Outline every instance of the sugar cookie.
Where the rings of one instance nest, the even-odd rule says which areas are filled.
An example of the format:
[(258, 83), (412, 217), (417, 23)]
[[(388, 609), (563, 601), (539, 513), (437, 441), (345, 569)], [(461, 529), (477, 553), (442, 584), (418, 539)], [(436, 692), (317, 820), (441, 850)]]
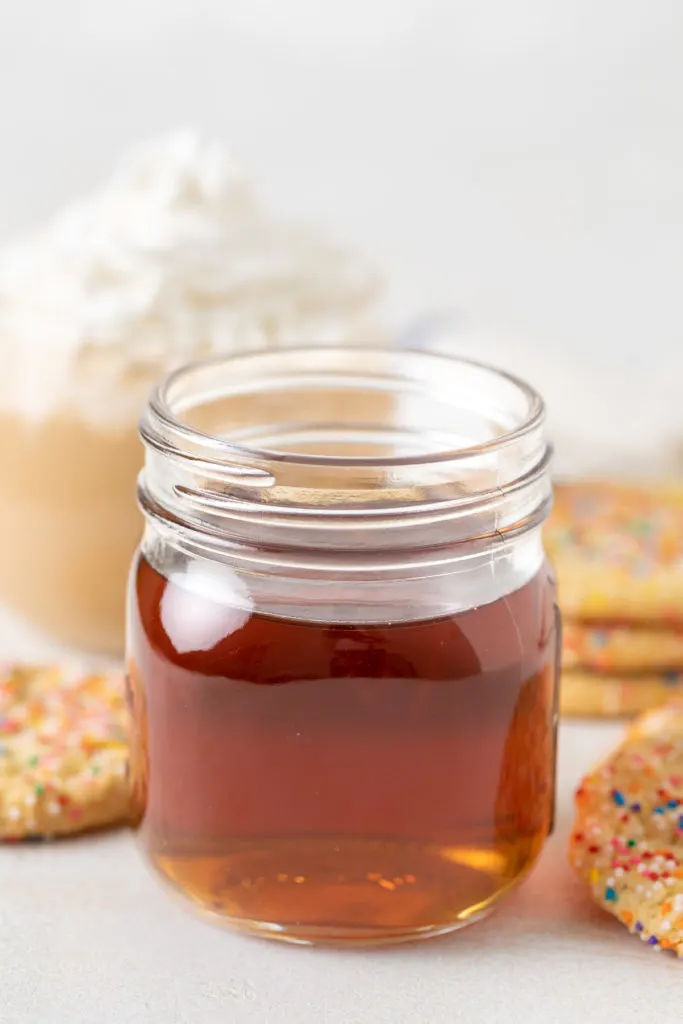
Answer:
[(683, 702), (679, 699), (637, 721), (622, 744), (603, 762), (584, 778), (576, 794), (576, 816), (569, 846), (569, 859), (578, 873), (589, 885), (594, 898), (644, 941), (656, 948), (670, 948), (683, 956)]
[(599, 626), (565, 620), (563, 624), (563, 643), (562, 662), (565, 669), (584, 669), (614, 673), (656, 672), (674, 670), (683, 670), (683, 631), (677, 631), (647, 627), (641, 628), (630, 628), (623, 626)]
[(560, 687), (560, 710), (563, 715), (570, 716), (614, 717), (635, 715), (662, 704), (676, 694), (677, 690), (683, 691), (683, 672), (669, 672), (657, 674), (635, 675), (622, 674), (616, 675), (606, 675), (577, 669), (562, 672)]
[(79, 675), (52, 667), (12, 667), (0, 670), (0, 840), (65, 835), (123, 822), (129, 813), (127, 717), (123, 676), (118, 674)]
[(557, 575), (560, 605), (566, 618), (623, 622), (636, 622), (683, 624), (683, 488), (664, 487), (642, 488), (622, 484), (576, 483), (556, 485), (554, 510), (545, 530), (545, 543)]

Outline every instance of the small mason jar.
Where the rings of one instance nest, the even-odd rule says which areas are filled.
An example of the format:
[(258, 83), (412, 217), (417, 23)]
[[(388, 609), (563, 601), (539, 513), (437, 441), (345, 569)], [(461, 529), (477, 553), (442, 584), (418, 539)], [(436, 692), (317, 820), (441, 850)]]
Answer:
[(552, 578), (544, 557), (540, 529), (552, 503), (542, 401), (524, 382), (485, 366), (427, 352), (296, 348), (193, 363), (169, 376), (152, 394), (140, 427), (147, 454), (138, 492), (147, 527), (130, 578), (128, 621), (129, 693), (134, 722), (131, 769), (145, 854), (159, 874), (188, 900), (240, 930), (292, 941), (363, 944), (403, 941), (448, 932), (482, 916), (533, 867), (553, 823), (559, 622)]

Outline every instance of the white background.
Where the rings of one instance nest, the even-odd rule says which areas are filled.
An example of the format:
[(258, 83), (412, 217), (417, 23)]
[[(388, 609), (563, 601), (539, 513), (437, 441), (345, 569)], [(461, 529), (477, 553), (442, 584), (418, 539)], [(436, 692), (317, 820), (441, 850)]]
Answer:
[(681, 443), (683, 421), (676, 404), (683, 373), (683, 3), (676, 0), (313, 0), (0, 0), (0, 241), (102, 178), (128, 145), (181, 125), (224, 139), (278, 210), (316, 220), (365, 249), (388, 274), (394, 311), (401, 315), (447, 307), (461, 308), (488, 337), (505, 338), (504, 361), (533, 378), (548, 394), (563, 439), (574, 430), (582, 451), (595, 433), (628, 451), (642, 441), (645, 454)]
[[(683, 437), (676, 401), (683, 368), (681, 293), (683, 253), (683, 4), (676, 0), (337, 0), (0, 0), (0, 241), (99, 180), (128, 145), (177, 126), (191, 126), (225, 140), (279, 211), (317, 220), (374, 256), (390, 281), (393, 308), (400, 314), (456, 306), (506, 345), (510, 362), (547, 391), (564, 439), (572, 422), (603, 412), (597, 433), (628, 450), (643, 438), (646, 455)], [(579, 448), (595, 433), (577, 426)]]

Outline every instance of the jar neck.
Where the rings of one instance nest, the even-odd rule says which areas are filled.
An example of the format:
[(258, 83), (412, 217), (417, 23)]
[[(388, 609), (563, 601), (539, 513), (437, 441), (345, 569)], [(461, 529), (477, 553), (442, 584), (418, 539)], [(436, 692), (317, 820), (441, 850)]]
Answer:
[(351, 574), (444, 573), (455, 561), (489, 559), (496, 549), (504, 558), (519, 537), (535, 532), (548, 513), (551, 499), (543, 403), (533, 391), (515, 378), (479, 364), (426, 352), (301, 348), (208, 360), (185, 367), (162, 382), (153, 393), (140, 425), (147, 456), (139, 484), (139, 502), (152, 528), (177, 545), (217, 558), (270, 565), (275, 571)]
[(184, 536), (167, 536), (151, 525), (143, 537), (142, 554), (151, 567), (173, 584), (172, 591), (197, 596), (209, 610), (219, 606), (241, 609), (247, 615), (256, 609), (272, 617), (311, 622), (337, 623), (395, 623), (444, 617), (492, 604), (521, 589), (543, 571), (544, 558), (539, 529), (529, 531), (483, 552), (452, 557), (436, 566), (423, 558), (406, 567), (395, 559), (385, 561), (347, 560), (305, 560), (274, 563), (265, 552), (246, 549), (207, 550)]

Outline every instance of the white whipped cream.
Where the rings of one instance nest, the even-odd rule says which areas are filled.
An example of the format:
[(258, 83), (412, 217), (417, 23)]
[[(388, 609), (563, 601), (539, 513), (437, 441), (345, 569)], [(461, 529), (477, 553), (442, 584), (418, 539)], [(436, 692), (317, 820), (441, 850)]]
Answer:
[(376, 280), (361, 260), (321, 238), (316, 232), (276, 220), (260, 207), (243, 175), (220, 146), (203, 143), (190, 134), (178, 134), (145, 147), (126, 158), (107, 184), (90, 197), (73, 203), (50, 222), (0, 253), (0, 344), (6, 373), (0, 385), (0, 403), (39, 418), (64, 405), (76, 405), (81, 416), (123, 421), (137, 415), (152, 378), (196, 355), (271, 344), (364, 340), (365, 318), (376, 295)]

